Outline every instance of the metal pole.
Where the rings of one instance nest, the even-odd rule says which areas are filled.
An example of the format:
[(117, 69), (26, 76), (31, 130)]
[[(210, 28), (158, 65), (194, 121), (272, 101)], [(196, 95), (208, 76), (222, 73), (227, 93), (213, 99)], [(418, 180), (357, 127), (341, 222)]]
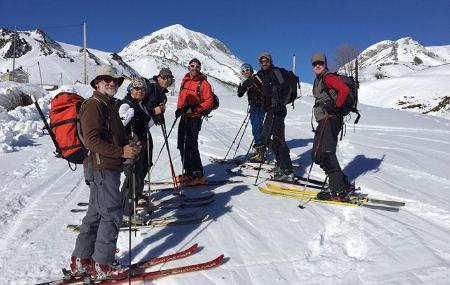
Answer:
[(15, 59), (16, 55), (15, 57), (16, 51), (16, 34), (17, 36), (16, 28), (14, 29), (13, 40), (13, 66), (12, 73), (14, 77), (15, 71)]
[(296, 57), (294, 53), (292, 61), (292, 71), (295, 75), (296, 73)]
[(84, 21), (83, 26), (83, 31), (84, 29), (83, 38), (84, 56), (84, 84), (87, 84), (88, 80), (87, 73), (87, 57), (86, 40), (86, 24)]
[(42, 81), (42, 76), (41, 72), (40, 65), (39, 61), (37, 62), (39, 71), (40, 78), (40, 82), (41, 88), (43, 84)]

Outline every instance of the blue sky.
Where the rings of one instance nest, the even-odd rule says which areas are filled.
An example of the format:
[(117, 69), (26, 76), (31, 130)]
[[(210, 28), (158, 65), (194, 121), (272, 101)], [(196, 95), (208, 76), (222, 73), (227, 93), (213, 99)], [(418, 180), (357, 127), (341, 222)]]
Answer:
[(297, 72), (303, 81), (311, 82), (313, 78), (309, 61), (311, 54), (317, 51), (325, 52), (331, 58), (337, 47), (343, 44), (351, 44), (361, 51), (373, 44), (385, 39), (396, 40), (402, 37), (410, 36), (425, 46), (440, 45), (450, 45), (450, 0), (426, 0), (356, 1), (307, 0), (211, 1), (198, 0), (194, 1), (111, 1), (98, 0), (84, 1), (40, 0), (20, 1), (0, 0), (0, 27), (17, 27), (21, 30), (39, 28), (43, 29), (55, 40), (71, 44), (82, 45), (82, 23), (86, 20), (88, 27), (88, 47), (101, 50), (118, 52), (130, 42), (161, 28), (174, 24), (181, 24), (186, 27), (219, 39), (223, 42), (242, 60), (250, 63), (257, 69), (257, 55), (264, 50), (273, 53), (275, 65), (290, 68), (292, 55), (297, 56)]

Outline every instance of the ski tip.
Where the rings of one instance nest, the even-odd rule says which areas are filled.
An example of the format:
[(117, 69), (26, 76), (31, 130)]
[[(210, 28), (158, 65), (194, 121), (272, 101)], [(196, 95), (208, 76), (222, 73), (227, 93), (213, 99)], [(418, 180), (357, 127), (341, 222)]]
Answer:
[(199, 246), (198, 243), (193, 244), (190, 248), (187, 249), (190, 251), (196, 251), (197, 250)]
[(216, 263), (221, 263), (222, 262), (224, 258), (224, 254), (221, 254), (221, 255), (214, 259), (213, 261)]

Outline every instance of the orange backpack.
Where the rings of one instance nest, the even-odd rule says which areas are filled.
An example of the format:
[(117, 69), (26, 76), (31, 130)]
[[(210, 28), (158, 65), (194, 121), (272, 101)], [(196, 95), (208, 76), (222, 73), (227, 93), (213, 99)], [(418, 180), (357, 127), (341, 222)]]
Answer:
[(54, 136), (57, 146), (56, 146), (58, 155), (69, 162), (77, 164), (82, 164), (84, 159), (89, 151), (84, 146), (82, 142), (81, 134), (79, 134), (79, 122), (78, 113), (85, 99), (77, 94), (64, 92), (58, 94), (55, 98), (51, 100), (51, 107), (49, 112), (50, 120), (50, 129)]

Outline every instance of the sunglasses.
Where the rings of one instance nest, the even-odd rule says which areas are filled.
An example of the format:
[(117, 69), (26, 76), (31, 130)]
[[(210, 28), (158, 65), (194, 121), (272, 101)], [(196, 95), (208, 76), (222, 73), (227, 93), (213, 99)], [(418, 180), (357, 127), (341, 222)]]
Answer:
[(173, 76), (161, 76), (160, 75), (161, 79), (166, 80), (173, 80)]
[(192, 69), (196, 69), (200, 70), (201, 69), (201, 65), (195, 65), (191, 64), (190, 67)]
[(103, 76), (104, 77), (99, 77), (98, 79), (99, 81), (103, 81), (108, 84), (112, 82), (117, 83), (118, 83), (119, 80), (115, 78), (111, 77)]
[(267, 61), (267, 63), (271, 61), (270, 60), (265, 58), (261, 59), (259, 62), (262, 64), (266, 63)]
[(250, 69), (248, 68), (246, 69), (244, 69), (240, 72), (244, 73), (248, 71), (250, 71)]
[(144, 93), (145, 89), (146, 88), (137, 87), (133, 87), (133, 90), (138, 91), (143, 91)]
[(312, 63), (313, 68), (315, 66), (322, 66), (326, 63), (322, 61), (316, 61)]

